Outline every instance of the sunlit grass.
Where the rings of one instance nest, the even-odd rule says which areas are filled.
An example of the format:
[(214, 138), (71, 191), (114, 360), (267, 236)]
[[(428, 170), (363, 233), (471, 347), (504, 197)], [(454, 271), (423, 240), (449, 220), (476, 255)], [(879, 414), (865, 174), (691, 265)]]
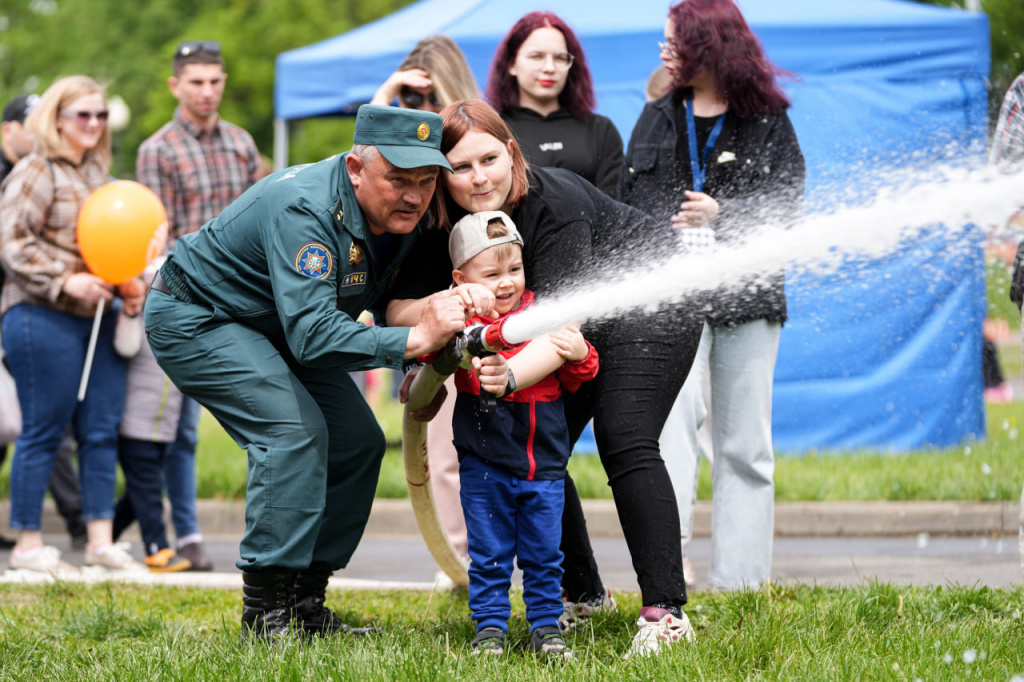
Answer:
[[(901, 454), (870, 452), (814, 454), (802, 456), (788, 456), (780, 452), (776, 459), (776, 500), (782, 501), (912, 500), (1017, 501), (1021, 493), (1021, 452), (1024, 447), (1024, 401), (1001, 405), (988, 405), (988, 440), (953, 448), (917, 451)], [(204, 498), (243, 498), (246, 467), (244, 452), (238, 450), (209, 415), (204, 415), (200, 441), (199, 468), (199, 493)], [(571, 458), (569, 468), (583, 498), (611, 499), (611, 492), (598, 456), (578, 455)], [(392, 447), (384, 459), (377, 496), (389, 498), (408, 496), (400, 449)], [(388, 400), (378, 410), (389, 441), (397, 443), (400, 438), (400, 408)], [(711, 481), (707, 464), (702, 460), (698, 492), (699, 499), (711, 499)]]
[[(821, 453), (798, 456), (777, 453), (775, 479), (777, 501), (920, 500), (1019, 501), (1022, 482), (1020, 465), (1024, 425), (1024, 401), (1001, 405), (988, 405), (988, 439), (957, 447), (898, 454), (864, 451), (849, 453)], [(200, 442), (197, 462), (199, 497), (206, 499), (244, 499), (247, 458), (205, 410), (200, 423)], [(377, 491), (378, 498), (400, 498), (408, 496), (400, 448), (401, 407), (388, 398), (382, 400), (376, 412), (390, 443), (394, 444), (385, 456)], [(582, 498), (610, 499), (612, 494), (598, 456), (575, 455), (568, 464)], [(707, 464), (702, 460), (698, 491), (698, 499), (711, 499), (711, 480)], [(0, 476), (0, 494), (7, 495), (9, 465)]]
[(327, 602), (351, 623), (374, 623), (384, 630), (379, 638), (340, 638), (274, 650), (242, 643), (239, 637), (240, 594), (233, 590), (128, 586), (0, 586), (0, 677), (13, 680), (152, 679), (189, 680), (254, 679), (319, 680), (552, 680), (741, 679), (798, 680), (847, 679), (1006, 680), (1024, 672), (1024, 626), (1019, 616), (1024, 588), (1006, 590), (957, 586), (927, 588), (871, 583), (853, 587), (768, 586), (756, 592), (696, 593), (686, 608), (698, 634), (696, 645), (679, 645), (652, 659), (622, 660), (634, 632), (639, 596), (618, 593), (619, 611), (601, 616), (568, 639), (580, 659), (571, 665), (551, 667), (528, 651), (528, 629), (520, 598), (514, 597), (508, 654), (496, 660), (472, 658), (466, 645), (474, 633), (463, 593), (427, 593), (371, 591), (331, 592)]

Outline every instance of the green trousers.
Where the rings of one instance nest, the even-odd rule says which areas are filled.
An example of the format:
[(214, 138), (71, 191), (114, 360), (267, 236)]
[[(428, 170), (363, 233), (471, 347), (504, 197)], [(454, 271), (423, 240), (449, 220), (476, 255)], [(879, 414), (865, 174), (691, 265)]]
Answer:
[(180, 389), (207, 408), (248, 455), (248, 475), (246, 493), (246, 530), (240, 546), (239, 568), (280, 568), (304, 570), (313, 562), (325, 562), (334, 569), (345, 567), (361, 538), (370, 512), (386, 442), (383, 434), (363, 396), (345, 371), (302, 367), (281, 353), (264, 335), (210, 308), (179, 301), (163, 292), (152, 291), (146, 300), (145, 319), (148, 339), (160, 366)]

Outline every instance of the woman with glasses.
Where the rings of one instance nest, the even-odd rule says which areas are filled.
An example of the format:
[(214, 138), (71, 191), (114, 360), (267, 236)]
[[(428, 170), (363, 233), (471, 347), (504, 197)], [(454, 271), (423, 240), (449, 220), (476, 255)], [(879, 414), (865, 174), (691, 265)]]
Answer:
[(418, 109), (438, 113), (446, 105), (457, 100), (479, 98), (480, 91), (463, 54), (454, 41), (446, 36), (434, 35), (421, 40), (405, 58), (397, 71), (390, 76), (379, 88), (371, 100), (371, 104), (390, 105), (396, 101), (403, 108)]
[[(55, 81), (26, 120), (25, 127), (36, 141), (35, 151), (21, 160), (5, 181), (0, 206), (0, 259), (8, 274), (0, 298), (3, 342), (17, 390), (23, 421), (11, 468), (11, 524), (18, 534), (9, 567), (52, 574), (71, 573), (77, 570), (62, 561), (58, 549), (44, 545), (41, 528), (43, 500), (60, 442), (70, 422), (77, 442), (83, 512), (88, 534), (85, 564), (117, 571), (146, 569), (112, 541), (118, 426), (125, 398), (125, 362), (114, 349), (115, 312), (111, 310), (102, 317), (85, 399), (78, 401), (77, 393), (97, 304), (113, 300), (115, 288), (89, 272), (77, 246), (76, 227), (78, 213), (91, 193), (110, 180), (111, 148), (107, 104), (103, 88), (86, 76), (71, 76)], [(134, 281), (120, 291), (126, 314), (141, 311), (145, 287)]]
[(623, 141), (613, 123), (608, 118), (594, 113), (596, 104), (591, 75), (577, 37), (564, 21), (551, 12), (532, 12), (522, 17), (512, 28), (499, 45), (491, 65), (486, 97), (512, 130), (528, 162), (534, 166), (566, 168), (581, 176), (612, 197), (616, 196), (618, 177), (623, 158)]
[[(775, 78), (781, 73), (768, 59), (733, 0), (683, 0), (669, 10), (660, 57), (673, 75), (670, 93), (646, 105), (629, 140), (619, 197), (674, 229), (696, 259), (709, 247), (726, 253), (761, 229), (776, 229), (800, 218), (806, 168), (787, 110), (791, 104)], [(710, 373), (712, 434), (714, 458), (710, 585), (722, 589), (755, 587), (770, 578), (773, 533), (774, 463), (771, 434), (772, 381), (781, 328), (787, 314), (782, 271), (765, 276), (748, 276), (704, 298), (706, 317), (697, 357), (662, 432), (661, 451), (674, 482), (684, 542), (690, 535), (698, 455), (697, 433), (708, 414), (701, 390), (705, 372)]]

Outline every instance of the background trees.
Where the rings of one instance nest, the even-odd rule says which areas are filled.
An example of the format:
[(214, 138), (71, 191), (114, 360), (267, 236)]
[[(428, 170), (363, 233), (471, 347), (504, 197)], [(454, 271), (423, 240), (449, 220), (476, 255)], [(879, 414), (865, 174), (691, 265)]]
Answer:
[[(114, 173), (121, 177), (133, 177), (137, 145), (170, 118), (176, 103), (165, 85), (174, 49), (182, 39), (209, 39), (221, 41), (229, 79), (220, 114), (250, 131), (263, 154), (272, 154), (274, 60), (280, 52), (322, 40), (399, 9), (411, 0), (205, 0), (149, 0), (139, 4), (108, 0), (0, 0), (0, 106), (18, 93), (43, 91), (58, 76), (82, 73), (109, 84), (109, 95), (122, 97), (131, 110), (132, 120), (124, 131), (115, 135), (116, 157)], [(315, 160), (349, 148), (352, 128), (327, 121), (296, 129), (291, 154), (295, 162)]]

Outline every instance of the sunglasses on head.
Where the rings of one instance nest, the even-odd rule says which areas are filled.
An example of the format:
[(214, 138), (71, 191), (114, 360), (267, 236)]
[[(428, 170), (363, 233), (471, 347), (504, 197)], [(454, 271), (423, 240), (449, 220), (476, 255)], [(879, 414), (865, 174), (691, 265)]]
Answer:
[(214, 55), (221, 55), (221, 46), (219, 42), (215, 41), (186, 41), (179, 44), (175, 53), (175, 58), (185, 57), (202, 52)]
[(106, 124), (109, 117), (109, 111), (105, 110), (95, 111), (77, 110), (79, 111), (66, 110), (61, 112), (62, 115), (75, 118), (80, 125), (87, 125), (93, 117), (101, 124)]
[(437, 97), (436, 92), (431, 92), (426, 97), (419, 92), (408, 88), (402, 88), (398, 97), (406, 108), (418, 109), (424, 105), (427, 100), (432, 106), (440, 108), (444, 106)]

